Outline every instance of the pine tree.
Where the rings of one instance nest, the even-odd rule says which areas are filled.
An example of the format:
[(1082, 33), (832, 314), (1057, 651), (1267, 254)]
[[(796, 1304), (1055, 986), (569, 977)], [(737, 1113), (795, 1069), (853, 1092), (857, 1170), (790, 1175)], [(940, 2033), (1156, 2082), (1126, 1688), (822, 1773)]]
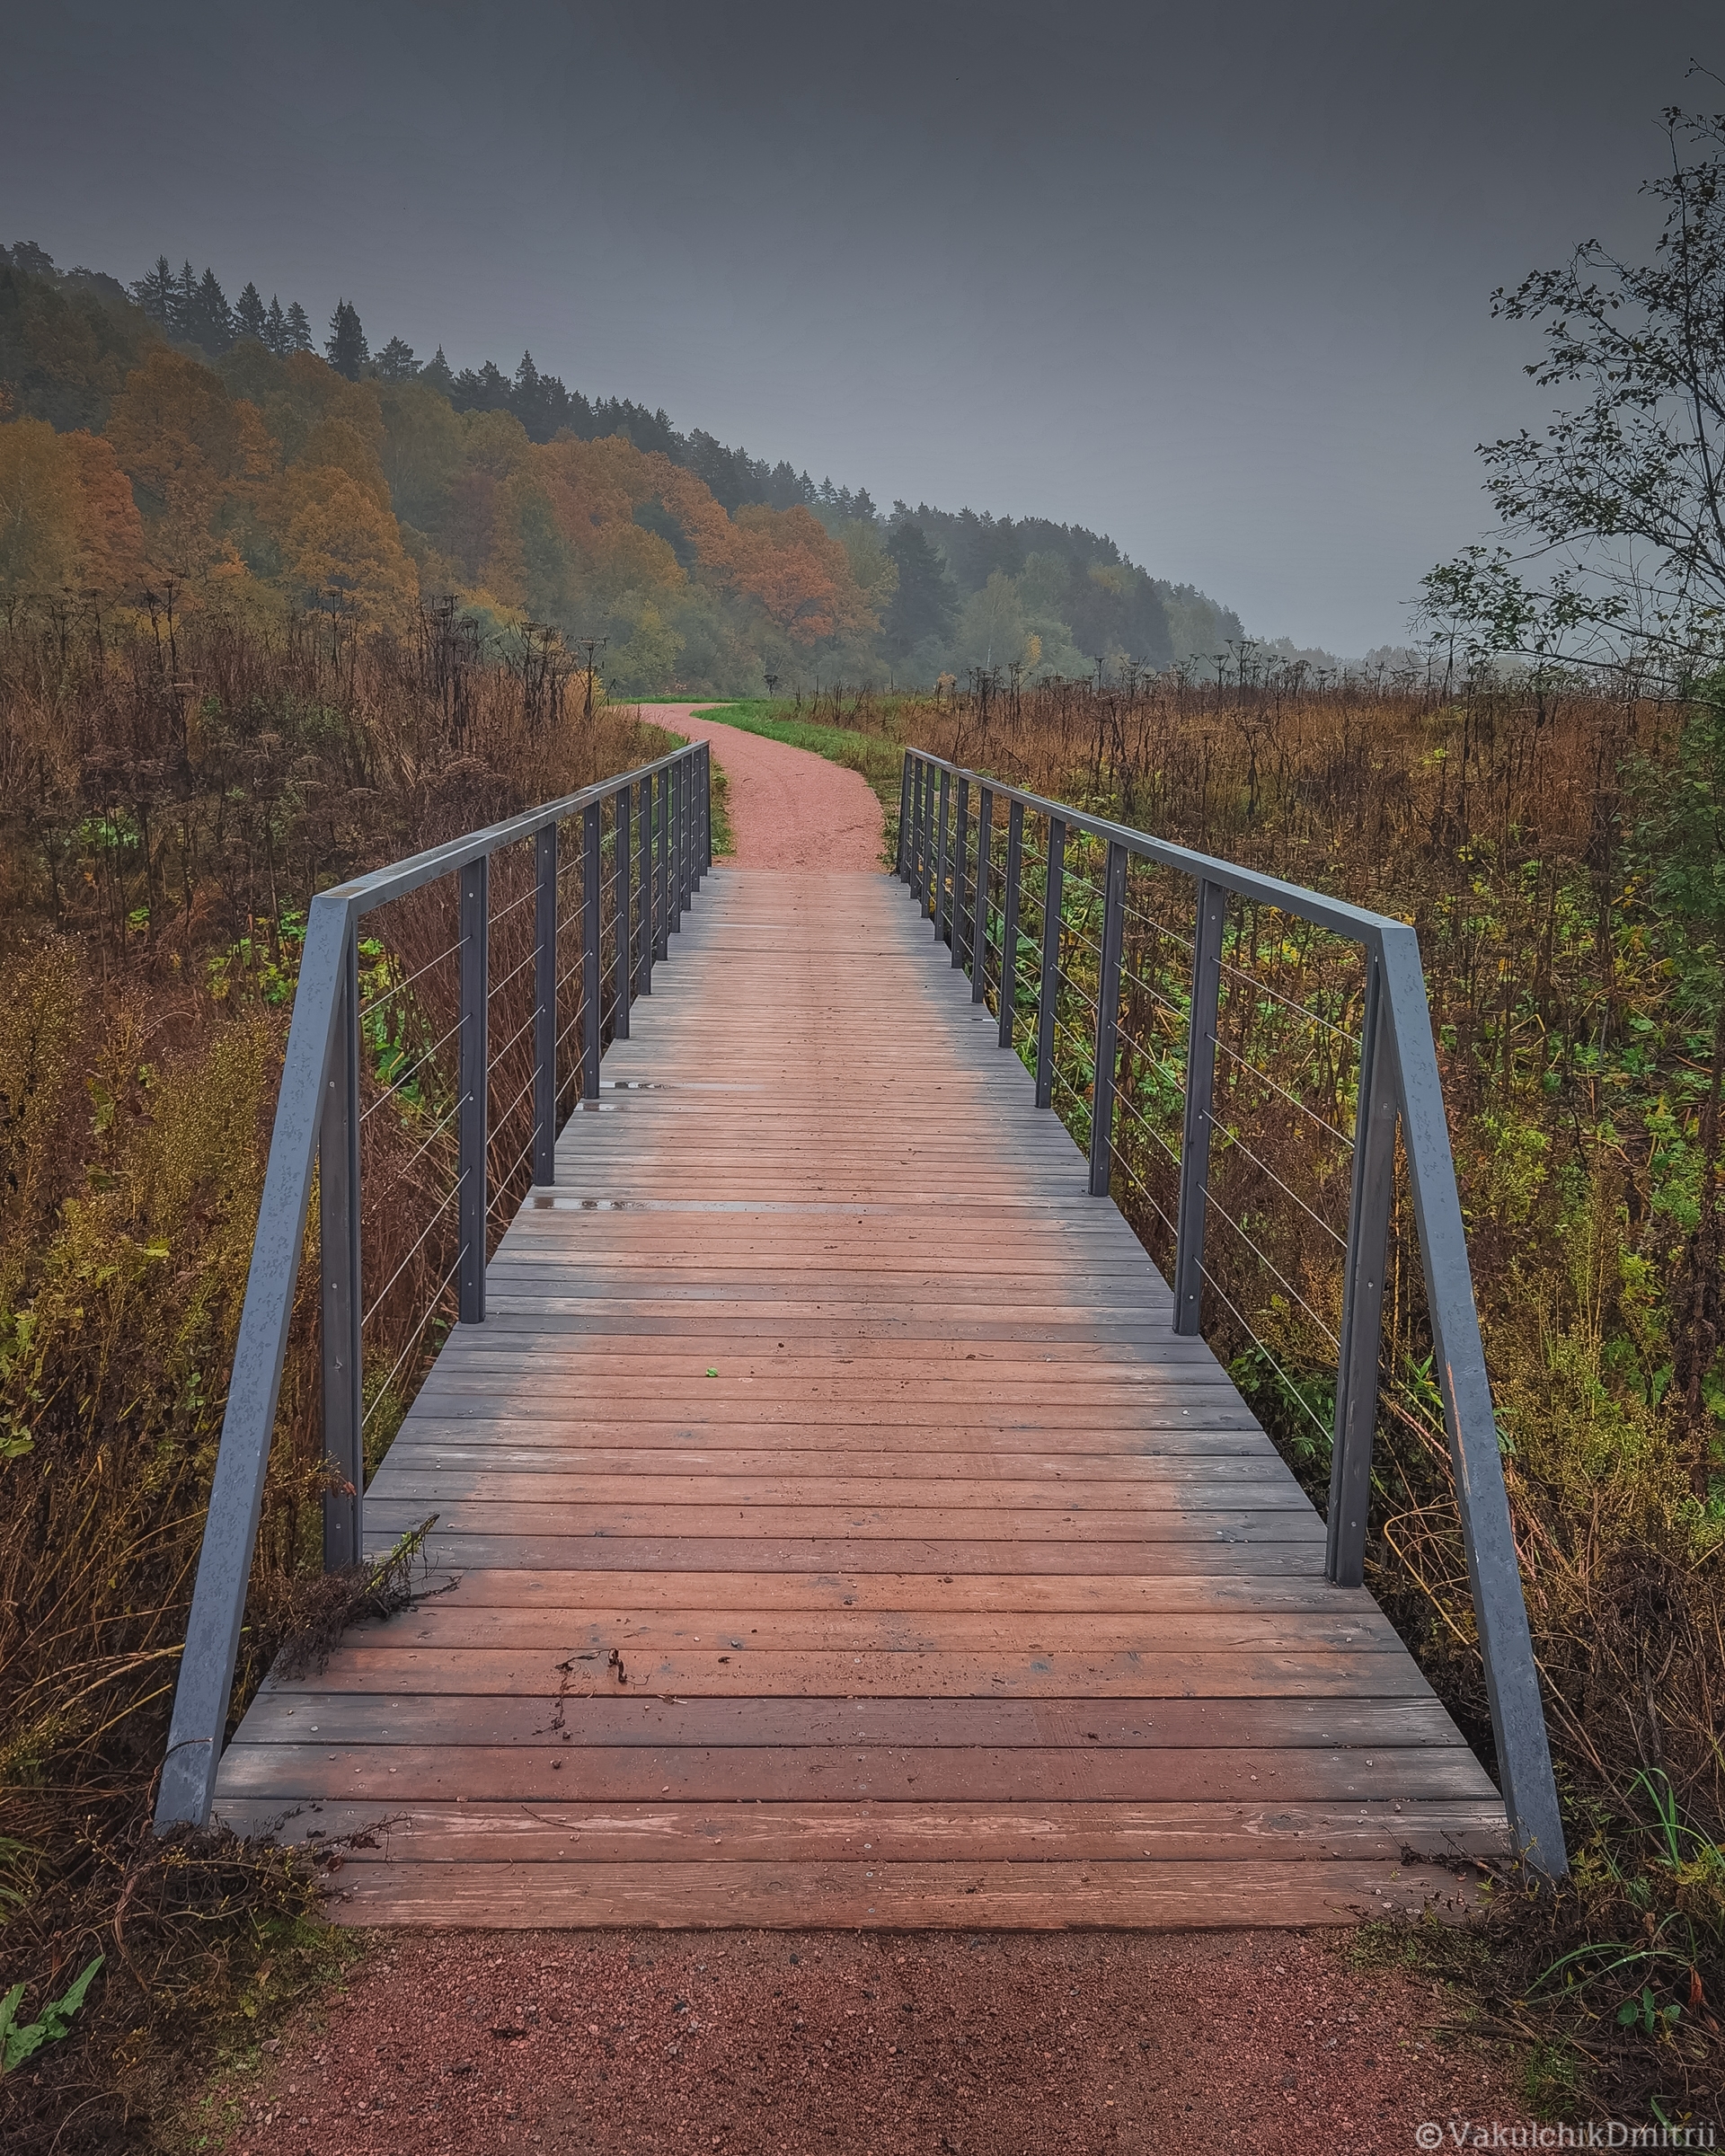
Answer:
[(167, 258), (163, 254), (146, 276), (134, 282), (130, 288), (133, 296), (148, 317), (165, 331), (172, 326), (176, 299), (175, 279)]
[(228, 350), (234, 340), (234, 324), (232, 312), (212, 269), (207, 268), (196, 287), (188, 333), (210, 357), (217, 357)]
[(411, 379), (419, 372), (412, 348), (399, 337), (393, 337), (376, 357), (379, 377), (387, 382), (399, 382)]
[(886, 612), (883, 626), (889, 648), (898, 657), (907, 656), (913, 647), (929, 638), (941, 640), (950, 635), (958, 608), (958, 592), (941, 554), (917, 524), (901, 517), (894, 522), (887, 542), (887, 551), (898, 570), (898, 585)]
[(248, 281), (234, 305), (234, 314), (236, 334), (263, 341), (267, 320), (266, 310), (254, 282)]
[(449, 395), (453, 388), (455, 377), (447, 363), (443, 349), (438, 345), (432, 360), (420, 369), (420, 379), (446, 396)]
[(193, 338), (197, 314), (198, 285), (190, 262), (187, 260), (175, 281), (173, 298), (169, 318), (169, 328), (175, 336), (189, 340)]
[(369, 354), (360, 319), (355, 307), (344, 299), (340, 299), (330, 323), (330, 335), (325, 345), (325, 353), (332, 366), (349, 380), (358, 380), (361, 367), (368, 361)]
[(285, 358), (293, 349), (287, 317), (282, 310), (278, 295), (272, 296), (261, 335), (267, 349), (279, 358)]
[(314, 341), (309, 320), (302, 305), (296, 301), (290, 304), (286, 319), (288, 352), (311, 352), (314, 349)]

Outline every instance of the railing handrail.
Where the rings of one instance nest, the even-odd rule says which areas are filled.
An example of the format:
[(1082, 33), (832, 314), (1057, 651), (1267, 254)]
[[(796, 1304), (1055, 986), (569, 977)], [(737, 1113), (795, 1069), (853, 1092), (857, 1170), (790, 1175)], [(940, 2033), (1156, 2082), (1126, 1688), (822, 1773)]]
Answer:
[[(997, 804), (1010, 808), (1001, 948), (1012, 940), (1012, 996), (1003, 962), (999, 1040), (1010, 1047), (1019, 976), (1017, 942), (1023, 812), (1048, 819), (1048, 878), (1059, 893), (1066, 835), (1080, 830), (1106, 844), (1090, 1155), (1092, 1194), (1110, 1195), (1126, 859), (1132, 854), (1192, 877), (1198, 891), (1173, 1289), (1175, 1331), (1197, 1333), (1208, 1189), (1214, 1056), (1226, 894), (1264, 902), (1365, 947), (1366, 974), (1353, 1176), (1349, 1214), (1325, 1572), (1337, 1585), (1359, 1586), (1363, 1572), (1396, 1127), (1402, 1129), (1434, 1340), (1433, 1366), (1440, 1392), (1507, 1814), (1519, 1860), (1548, 1877), (1567, 1871), (1561, 1820), (1517, 1554), (1417, 933), (1411, 924), (1141, 832), (910, 747), (904, 755), (896, 867), (962, 966), (969, 935), (973, 1000), (985, 1000), (987, 879), (981, 870)], [(1059, 906), (1045, 897), (1037, 1038), (1037, 1103), (1049, 1107)], [(978, 861), (973, 920), (966, 921), (969, 794), (977, 792)]]
[(614, 802), (614, 829), (629, 830), (628, 806), (640, 792), (640, 944), (624, 862), (623, 896), (628, 919), (616, 941), (618, 1029), (711, 862), (711, 763), (709, 745), (696, 741), (624, 773), (318, 893), (311, 899), (250, 1267), (155, 1811), (156, 1828), (208, 1822), (225, 1735), (316, 1166), (320, 1175), (324, 1456), (341, 1485), (325, 1502), (325, 1564), (362, 1558), (363, 1389), (360, 1349), (358, 923), (371, 910), (451, 874), (458, 877), (461, 933), (458, 1226), (461, 1322), (483, 1321), (487, 1224), (489, 862), (500, 849), (535, 840), (535, 1183), (553, 1180), (557, 1086), (557, 830), (579, 817), (584, 843), (581, 1075), (584, 1096), (597, 1098), (601, 1015), (601, 913), (598, 872), (602, 808)]

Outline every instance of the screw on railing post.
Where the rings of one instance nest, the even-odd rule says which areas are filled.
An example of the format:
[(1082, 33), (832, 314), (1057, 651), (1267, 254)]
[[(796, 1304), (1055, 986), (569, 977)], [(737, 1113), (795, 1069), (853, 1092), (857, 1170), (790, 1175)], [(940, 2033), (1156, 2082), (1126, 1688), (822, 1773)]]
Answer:
[(633, 994), (633, 953), (632, 872), (632, 786), (624, 784), (614, 799), (614, 866), (616, 886), (616, 901), (614, 932), (614, 963), (615, 980), (613, 1021), (614, 1039), (627, 1039), (630, 1036), (630, 1013)]
[(1050, 817), (1043, 899), (1043, 924), (1039, 997), (1035, 1104), (1039, 1109), (1051, 1107), (1054, 1063), (1056, 1003), (1057, 992), (1060, 936), (1062, 923), (1066, 824), (1063, 818)]
[(600, 806), (595, 802), (583, 810), (582, 987), (581, 1063), (583, 1100), (595, 1102), (598, 1099), (601, 1044), (601, 841)]
[(1226, 893), (1223, 887), (1202, 880), (1198, 889), (1176, 1244), (1173, 1330), (1182, 1335), (1197, 1335), (1200, 1331), (1202, 1277), (1223, 936), (1225, 920)]
[(462, 1323), (481, 1323), (485, 1318), (489, 1107), (489, 857), (482, 855), (460, 870), (460, 1014), (458, 1137), (459, 1197), (458, 1317)]
[(336, 1571), (358, 1562), (363, 1556), (362, 1523), (364, 1477), (359, 1208), (360, 1190), (358, 1072), (360, 1049), (356, 932), (348, 937), (318, 1135), (322, 1324), (323, 1453), (332, 1484), (323, 1498), (323, 1555), (325, 1570)]
[(971, 960), (971, 1000), (974, 1004), (986, 1004), (987, 983), (987, 910), (991, 874), (993, 791), (986, 785), (979, 787), (977, 867), (973, 925), (970, 939)]
[(1370, 1492), (1370, 1469), (1378, 1399), (1384, 1277), (1393, 1187), (1397, 1111), (1393, 1062), (1384, 1037), (1381, 970), (1376, 954), (1368, 952), (1342, 1313), (1327, 1533), (1326, 1576), (1334, 1585), (1350, 1587), (1362, 1585)]
[(1119, 1040), (1119, 998), (1128, 852), (1124, 844), (1109, 842), (1104, 887), (1104, 913), (1099, 974), (1089, 1158), (1089, 1189), (1092, 1196), (1107, 1197), (1110, 1192)]
[(533, 1179), (536, 1187), (554, 1185), (557, 1097), (557, 1031), (558, 828), (554, 823), (545, 826), (535, 836), (534, 1087)]
[(950, 795), (951, 775), (949, 769), (943, 764), (940, 768), (935, 814), (934, 879), (932, 915), (936, 941), (943, 940), (947, 912), (947, 873), (948, 864), (947, 818)]
[(1004, 897), (999, 1015), (999, 1046), (1013, 1047), (1019, 972), (1018, 951), (1020, 898), (1022, 857), (1023, 803), (1014, 799), (1010, 803)]

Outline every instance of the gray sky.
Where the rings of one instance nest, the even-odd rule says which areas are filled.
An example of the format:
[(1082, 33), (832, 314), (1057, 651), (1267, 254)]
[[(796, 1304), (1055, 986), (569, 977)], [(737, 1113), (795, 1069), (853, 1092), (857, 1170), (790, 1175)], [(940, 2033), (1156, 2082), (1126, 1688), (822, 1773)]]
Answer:
[(664, 405), (677, 421), (875, 494), (1080, 522), (1109, 532), (1144, 566), (1234, 605), (1252, 631), (1354, 653), (1405, 633), (1405, 605), (1429, 565), (1489, 528), (1473, 445), (1541, 415), (1547, 402), (1518, 375), (1528, 336), (1489, 319), (1488, 293), (1591, 235), (1644, 250), (1657, 224), (1634, 190), (1665, 157), (1661, 107), (1723, 102), (1718, 83), (1683, 79), (1692, 56), (1725, 73), (1718, 9), (1684, 0), (1455, 0), (1439, 6), (1023, 0), (873, 0), (869, 8), (787, 0), (446, 6), (439, 0), (301, 1), (285, 9), (60, 0), (9, 23), (0, 146), (0, 237), (37, 239), (55, 258), (136, 277), (160, 251), (305, 304), (321, 331), (339, 295), (357, 303), (375, 348), (394, 332), (460, 365), (533, 356), (575, 387)]

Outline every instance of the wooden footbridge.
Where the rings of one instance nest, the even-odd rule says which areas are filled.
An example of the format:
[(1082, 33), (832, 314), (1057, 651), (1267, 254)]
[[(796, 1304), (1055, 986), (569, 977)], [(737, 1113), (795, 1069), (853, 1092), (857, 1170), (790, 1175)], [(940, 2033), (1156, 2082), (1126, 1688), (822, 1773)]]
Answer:
[[(995, 787), (920, 757), (907, 763), (898, 879), (708, 868), (703, 748), (606, 788), (316, 902), (159, 1816), (330, 1839), (358, 1833), (332, 1907), (349, 1922), (511, 1925), (1173, 1926), (1322, 1922), (1459, 1892), (1455, 1860), (1519, 1846), (1548, 1871), (1563, 1861), (1493, 1437), (1483, 1465), (1467, 1426), (1471, 1308), (1443, 1312), (1509, 1810), (1363, 1586), (1351, 1531), (1327, 1529), (1066, 1133), (973, 979), (993, 943), (1017, 961), (1024, 816), (1071, 814)], [(464, 937), (490, 949), (496, 909), (473, 866), (523, 843), (536, 846), (541, 1039), (532, 1185), (483, 1265), (483, 1211), (465, 1210), (460, 1314), (362, 1499), (357, 1204), (361, 1064), (356, 924), (408, 874), (460, 879)], [(222, 1745), (313, 1156), (322, 1147), (325, 1432), (336, 1470), (326, 1547), (379, 1554), (431, 1515), (429, 1594), (386, 1623), (355, 1626), (320, 1672), (268, 1681)], [(558, 1128), (558, 826), (582, 831), (580, 995), (617, 1036), (581, 1029), (580, 1101)], [(1405, 1117), (1422, 1102), (1409, 1054), (1380, 1053), (1377, 1078)], [(483, 1035), (485, 966), (464, 953), (463, 1023)], [(1337, 1449), (1344, 1507), (1362, 1488), (1357, 1429)], [(1380, 1050), (1396, 1048), (1388, 983), (1372, 1006)], [(482, 1038), (463, 1038), (468, 1076), (489, 1069)], [(1370, 1230), (1370, 1162), (1353, 1205)]]

